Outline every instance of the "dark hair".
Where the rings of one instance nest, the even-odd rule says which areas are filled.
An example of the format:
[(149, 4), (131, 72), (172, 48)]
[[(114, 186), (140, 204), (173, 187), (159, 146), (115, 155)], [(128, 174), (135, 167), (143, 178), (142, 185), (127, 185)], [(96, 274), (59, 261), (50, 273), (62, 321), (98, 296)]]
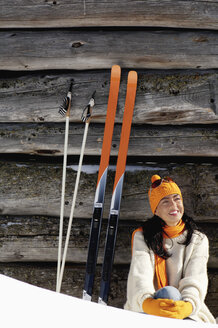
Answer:
[[(145, 241), (148, 247), (153, 250), (153, 252), (164, 259), (168, 259), (171, 255), (164, 249), (163, 244), (163, 228), (165, 224), (165, 222), (159, 217), (155, 215), (154, 216), (144, 223), (142, 227)], [(186, 229), (187, 231), (187, 235), (185, 241), (180, 244), (187, 246), (190, 244), (193, 232), (199, 231), (199, 230), (196, 224), (192, 218), (188, 216), (184, 213), (182, 219), (185, 224)]]

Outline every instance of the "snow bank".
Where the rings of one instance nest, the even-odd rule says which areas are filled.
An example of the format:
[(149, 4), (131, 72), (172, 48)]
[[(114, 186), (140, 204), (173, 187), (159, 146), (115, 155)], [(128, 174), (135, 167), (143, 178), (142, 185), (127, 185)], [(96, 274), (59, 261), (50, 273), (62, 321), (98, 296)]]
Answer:
[(191, 328), (201, 328), (214, 327), (214, 325), (174, 319), (163, 318), (136, 313), (98, 304), (73, 297), (53, 292), (48, 290), (33, 286), (5, 276), (0, 274), (0, 317), (1, 327), (8, 328), (33, 328), (64, 327), (64, 328), (77, 326), (77, 328), (82, 327), (93, 328), (113, 328), (122, 326), (126, 328), (131, 327), (150, 327), (165, 326), (168, 328), (182, 327)]

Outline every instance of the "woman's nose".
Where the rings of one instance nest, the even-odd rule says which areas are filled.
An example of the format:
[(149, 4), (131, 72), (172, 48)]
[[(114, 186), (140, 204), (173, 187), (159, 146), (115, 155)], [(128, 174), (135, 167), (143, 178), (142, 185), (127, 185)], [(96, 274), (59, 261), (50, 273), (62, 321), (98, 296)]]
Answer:
[(172, 201), (171, 199), (169, 205), (172, 207), (177, 207), (176, 200), (175, 202), (172, 198)]

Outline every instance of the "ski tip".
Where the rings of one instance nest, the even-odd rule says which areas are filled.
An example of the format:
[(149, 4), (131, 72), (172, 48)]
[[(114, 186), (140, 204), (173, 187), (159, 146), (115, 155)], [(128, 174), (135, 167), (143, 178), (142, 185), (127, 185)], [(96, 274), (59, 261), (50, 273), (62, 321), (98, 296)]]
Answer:
[(120, 79), (121, 71), (121, 67), (118, 65), (113, 65), (111, 69), (111, 78), (114, 79)]
[(113, 65), (112, 68), (112, 70), (119, 71), (121, 71), (121, 67), (118, 65)]
[(136, 71), (130, 71), (128, 74), (128, 83), (137, 83), (138, 75)]

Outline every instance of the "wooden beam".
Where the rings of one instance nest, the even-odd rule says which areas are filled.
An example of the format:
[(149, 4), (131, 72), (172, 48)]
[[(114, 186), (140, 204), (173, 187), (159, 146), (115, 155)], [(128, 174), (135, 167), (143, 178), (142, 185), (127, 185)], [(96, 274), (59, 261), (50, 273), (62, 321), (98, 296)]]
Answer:
[[(128, 156), (155, 156), (159, 157), (166, 156), (170, 156), (174, 157), (183, 156), (218, 157), (217, 125), (201, 126), (167, 126), (133, 125), (131, 131)], [(0, 153), (5, 154), (26, 154), (44, 156), (63, 156), (65, 124), (5, 124), (0, 124)], [(85, 155), (99, 156), (101, 152), (104, 130), (104, 124), (90, 124), (88, 136), (85, 151)], [(83, 135), (84, 133), (84, 123), (80, 124), (70, 124), (69, 135), (68, 156), (80, 154)], [(117, 156), (119, 147), (120, 139), (121, 125), (115, 125), (112, 143), (111, 156)]]
[(154, 26), (186, 28), (218, 29), (218, 2), (212, 1), (193, 0), (191, 1), (176, 1), (170, 0), (166, 1), (150, 0), (138, 1), (132, 0), (114, 1), (101, 1), (97, 0), (91, 1), (70, 1), (66, 0), (58, 1), (47, 0), (41, 3), (24, 0), (21, 3), (16, 0), (7, 1), (1, 0), (0, 3), (1, 10), (0, 15), (0, 27), (3, 28), (29, 27), (27, 28), (62, 27), (74, 27), (119, 26), (147, 26), (151, 27)]
[[(38, 263), (34, 265), (30, 263), (25, 265), (20, 263), (8, 264), (0, 264), (0, 273), (19, 280), (44, 288), (51, 290), (55, 290), (56, 280), (56, 265), (42, 264)], [(114, 265), (112, 274), (108, 306), (123, 308), (126, 298), (127, 279), (129, 268), (128, 266), (118, 266)], [(85, 267), (84, 265), (77, 266), (67, 265), (65, 271), (62, 286), (62, 292), (65, 294), (80, 298), (82, 297), (82, 291), (84, 287)], [(218, 276), (218, 272), (211, 269), (208, 273), (209, 281), (208, 294), (207, 292), (206, 303), (215, 317), (218, 315), (217, 292)], [(93, 292), (93, 301), (97, 303), (99, 290), (101, 274), (101, 267), (97, 265), (95, 284)]]
[[(0, 231), (0, 243), (1, 247), (0, 258), (0, 262), (26, 262), (57, 262), (57, 256), (59, 229), (59, 218), (49, 217), (9, 217), (1, 216)], [(90, 220), (75, 219), (73, 223), (67, 258), (67, 262), (72, 263), (78, 263), (85, 264), (87, 259), (87, 251), (90, 229)], [(115, 256), (115, 264), (124, 265), (129, 265), (131, 258), (131, 238), (132, 232), (142, 223), (134, 221), (125, 221), (121, 220), (118, 227), (118, 232)], [(198, 225), (208, 237), (210, 242), (210, 253), (209, 268), (218, 269), (217, 242), (216, 223), (198, 223)], [(101, 264), (103, 260), (104, 249), (107, 224), (107, 220), (103, 220), (99, 249), (98, 263)], [(68, 220), (64, 221), (64, 231), (63, 235), (66, 236)]]
[[(61, 104), (70, 84), (70, 79), (74, 79), (72, 110), (70, 118), (71, 122), (81, 122), (81, 112), (88, 102), (94, 90), (96, 90), (95, 101), (92, 122), (99, 122), (104, 123), (106, 114), (110, 80), (110, 71), (101, 71), (81, 72), (74, 72), (67, 74), (52, 74), (50, 75), (39, 73), (20, 76), (12, 73), (10, 77), (0, 77), (0, 122), (63, 122), (65, 119), (58, 114), (58, 109)], [(170, 124), (205, 124), (218, 122), (217, 108), (218, 106), (218, 75), (217, 71), (153, 71), (138, 70), (138, 84), (136, 100), (134, 112), (133, 123), (140, 124), (148, 123), (157, 125)], [(125, 99), (127, 75), (127, 71), (122, 69), (122, 75), (116, 117), (116, 123), (121, 123), (122, 119)]]
[(218, 68), (217, 46), (218, 42), (218, 31), (192, 31), (158, 30), (154, 31), (150, 30), (95, 30), (83, 31), (66, 29), (60, 30), (45, 30), (41, 31), (35, 30), (30, 31), (24, 30), (0, 31), (0, 70), (19, 71), (50, 70), (54, 69), (58, 70), (63, 69), (73, 70), (108, 69), (114, 64), (118, 64), (123, 68), (127, 68), (138, 69), (142, 68), (165, 69), (194, 69), (198, 68), (205, 69)]
[[(150, 179), (152, 175), (158, 173), (162, 176), (171, 176), (178, 184), (181, 188), (184, 195), (185, 206), (187, 213), (197, 220), (217, 222), (217, 213), (218, 209), (217, 196), (218, 182), (217, 184), (218, 167), (214, 164), (182, 164), (168, 163), (162, 164), (158, 163), (150, 164), (145, 165), (140, 165), (127, 167), (124, 182), (123, 194), (122, 198), (120, 218), (132, 220), (134, 215), (134, 220), (144, 220), (152, 215), (148, 201), (147, 194), (150, 184)], [(0, 192), (1, 196), (0, 201), (0, 213), (4, 215), (18, 215), (38, 215), (59, 216), (60, 207), (62, 172), (62, 164), (52, 164), (16, 162), (0, 162), (1, 177)], [(90, 218), (92, 214), (94, 196), (96, 186), (98, 165), (96, 165), (91, 173), (92, 167), (83, 167), (87, 170), (81, 174), (81, 177), (77, 201), (74, 214), (75, 218)], [(68, 167), (67, 172), (65, 216), (69, 216), (76, 175), (75, 167)], [(114, 176), (114, 171), (109, 170), (106, 193), (105, 197), (104, 218), (108, 218), (108, 213), (110, 205)]]

